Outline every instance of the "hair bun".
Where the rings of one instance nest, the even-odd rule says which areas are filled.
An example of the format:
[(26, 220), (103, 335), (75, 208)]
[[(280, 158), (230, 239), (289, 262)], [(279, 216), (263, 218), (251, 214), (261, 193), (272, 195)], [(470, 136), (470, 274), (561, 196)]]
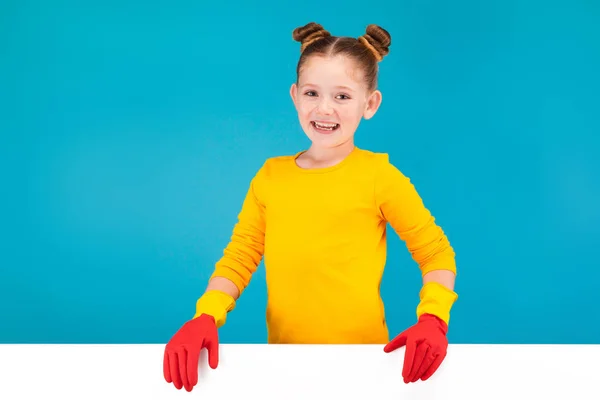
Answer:
[(367, 47), (371, 50), (379, 61), (383, 59), (389, 52), (389, 47), (391, 44), (391, 36), (388, 31), (379, 26), (375, 24), (371, 24), (367, 26), (365, 34), (359, 38), (363, 43)]
[(292, 35), (294, 40), (301, 43), (301, 52), (303, 52), (305, 48), (315, 41), (332, 35), (329, 32), (323, 28), (323, 26), (315, 22), (311, 22), (303, 26), (295, 29), (294, 30)]

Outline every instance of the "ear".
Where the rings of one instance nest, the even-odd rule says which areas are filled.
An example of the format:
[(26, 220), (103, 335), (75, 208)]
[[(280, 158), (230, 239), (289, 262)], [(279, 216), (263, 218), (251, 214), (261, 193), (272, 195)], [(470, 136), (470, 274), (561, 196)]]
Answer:
[(296, 83), (293, 83), (291, 86), (290, 91), (290, 95), (295, 106), (297, 105), (297, 87)]
[(376, 90), (371, 93), (367, 99), (365, 110), (363, 115), (365, 119), (369, 119), (373, 117), (377, 111), (381, 104), (382, 100), (382, 93), (378, 90)]

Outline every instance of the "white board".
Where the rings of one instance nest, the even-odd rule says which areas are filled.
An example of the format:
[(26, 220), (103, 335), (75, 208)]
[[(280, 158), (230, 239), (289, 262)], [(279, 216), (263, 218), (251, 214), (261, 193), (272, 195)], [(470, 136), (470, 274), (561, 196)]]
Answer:
[(600, 346), (568, 345), (451, 345), (446, 359), (436, 374), (428, 381), (404, 384), (401, 377), (404, 349), (388, 355), (379, 346), (306, 345), (229, 345), (220, 346), (220, 365), (215, 371), (208, 367), (206, 353), (201, 357), (199, 383), (190, 394), (164, 381), (162, 370), (163, 345), (0, 345), (0, 400), (45, 400), (57, 395), (61, 400), (124, 399), (132, 400), (207, 399), (243, 399), (279, 400), (344, 399), (475, 400), (564, 399), (572, 396), (578, 400), (600, 400), (600, 385), (594, 382), (600, 372)]

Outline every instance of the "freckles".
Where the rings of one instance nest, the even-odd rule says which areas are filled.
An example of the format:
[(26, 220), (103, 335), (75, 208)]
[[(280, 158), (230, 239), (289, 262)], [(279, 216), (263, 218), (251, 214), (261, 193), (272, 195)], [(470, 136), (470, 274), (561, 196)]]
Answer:
[(308, 111), (312, 108), (311, 104), (310, 104), (306, 102), (301, 102), (299, 106), (299, 109), (304, 111)]
[(308, 117), (313, 113), (314, 109), (313, 107), (308, 106), (303, 109), (302, 112), (306, 117)]

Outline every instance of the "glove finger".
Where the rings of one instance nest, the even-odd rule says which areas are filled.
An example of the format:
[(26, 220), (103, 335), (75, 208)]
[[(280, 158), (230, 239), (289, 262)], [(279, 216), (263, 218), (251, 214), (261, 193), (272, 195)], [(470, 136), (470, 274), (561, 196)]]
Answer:
[(414, 381), (414, 377), (418, 372), (428, 351), (429, 347), (424, 341), (418, 341), (414, 347), (414, 353), (413, 360), (411, 366), (410, 371), (407, 375), (403, 375), (406, 383)]
[(212, 369), (216, 369), (218, 367), (219, 359), (219, 346), (218, 339), (215, 335), (215, 337), (207, 340), (206, 342), (206, 346), (208, 353), (208, 361), (209, 365)]
[(408, 378), (410, 375), (413, 367), (415, 356), (416, 351), (417, 343), (414, 339), (406, 339), (406, 348), (402, 375), (404, 379), (405, 383), (408, 383)]
[(187, 362), (188, 354), (187, 349), (183, 346), (178, 353), (178, 364), (180, 375), (181, 380), (184, 387), (186, 391), (190, 392), (192, 388), (189, 383), (187, 369)]
[(199, 356), (201, 348), (196, 348), (188, 350), (187, 357), (187, 376), (188, 382), (190, 387), (194, 387), (197, 384), (198, 380)]
[(389, 353), (397, 349), (406, 345), (407, 339), (407, 335), (403, 332), (387, 344), (384, 348), (384, 352)]
[(166, 348), (164, 353), (163, 360), (163, 374), (164, 378), (168, 383), (172, 383), (172, 380), (170, 371), (169, 358), (169, 354)]
[(428, 369), (425, 371), (421, 378), (422, 381), (425, 381), (431, 377), (438, 369), (442, 363), (445, 358), (445, 354), (438, 354), (432, 362)]
[(410, 377), (410, 382), (415, 382), (419, 380), (423, 375), (426, 370), (430, 367), (435, 358), (435, 355), (432, 348), (428, 345), (423, 345), (423, 347), (427, 347), (423, 353), (423, 356), (418, 367), (413, 371), (414, 375)]
[(178, 354), (175, 350), (169, 353), (169, 363), (171, 379), (174, 385), (177, 389), (181, 389), (183, 386), (181, 378), (178, 363)]

